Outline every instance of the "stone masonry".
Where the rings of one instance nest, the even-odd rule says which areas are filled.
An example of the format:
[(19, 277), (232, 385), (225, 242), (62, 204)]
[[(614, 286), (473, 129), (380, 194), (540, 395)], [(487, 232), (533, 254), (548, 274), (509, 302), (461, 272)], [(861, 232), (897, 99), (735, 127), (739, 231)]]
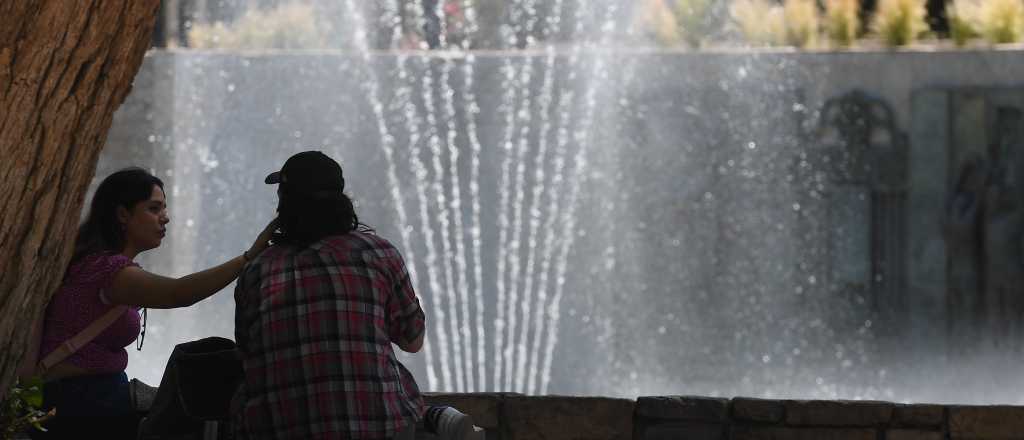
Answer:
[[(450, 405), (472, 416), (478, 426), (485, 428), (487, 440), (677, 440), (1024, 440), (1024, 407), (1008, 406), (967, 406), (924, 404), (904, 404), (876, 401), (776, 400), (737, 397), (732, 399), (689, 396), (651, 396), (629, 399), (596, 397), (528, 396), (511, 393), (444, 394), (428, 393), (426, 399), (429, 405)], [(434, 439), (429, 434), (421, 434), (420, 439)]]

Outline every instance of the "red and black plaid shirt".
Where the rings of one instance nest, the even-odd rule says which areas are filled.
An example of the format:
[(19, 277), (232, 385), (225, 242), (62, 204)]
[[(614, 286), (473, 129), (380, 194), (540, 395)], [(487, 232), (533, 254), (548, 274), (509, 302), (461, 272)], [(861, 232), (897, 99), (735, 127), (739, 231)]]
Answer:
[(243, 357), (245, 385), (238, 402), (240, 421), (247, 437), (259, 439), (387, 439), (420, 418), (424, 402), (413, 377), (395, 357), (391, 342), (416, 340), (424, 331), (424, 315), (413, 289), (403, 260), (396, 248), (384, 239), (370, 233), (352, 232), (344, 235), (328, 237), (304, 249), (283, 245), (270, 247), (245, 267), (236, 286), (236, 340)]

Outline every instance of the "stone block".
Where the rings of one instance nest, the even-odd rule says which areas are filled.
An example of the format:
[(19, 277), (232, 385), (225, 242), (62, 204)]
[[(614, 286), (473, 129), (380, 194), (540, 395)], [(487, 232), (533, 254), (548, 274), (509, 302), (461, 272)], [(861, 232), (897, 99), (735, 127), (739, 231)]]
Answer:
[(514, 396), (510, 395), (505, 397), (500, 418), (503, 422), (501, 440), (627, 440), (632, 438), (633, 428), (634, 401), (626, 399), (592, 397), (535, 396)]
[(732, 400), (732, 415), (736, 420), (745, 421), (771, 423), (777, 423), (783, 421), (784, 411), (784, 407), (782, 402), (777, 400), (773, 400), (737, 397)]
[(725, 440), (726, 429), (724, 425), (689, 422), (663, 422), (651, 424), (647, 426), (640, 432), (634, 436), (634, 440), (676, 440), (680, 439), (693, 440)]
[(877, 440), (877, 433), (875, 429), (863, 428), (815, 428), (807, 427), (803, 428), (793, 427), (732, 427), (730, 440)]
[(898, 405), (894, 408), (892, 424), (899, 427), (911, 427), (922, 428), (937, 427), (942, 425), (945, 417), (945, 409), (942, 405), (924, 404), (914, 404), (912, 405)]
[(521, 396), (521, 394), (509, 393), (470, 393), (464, 394), (424, 393), (424, 399), (427, 405), (434, 406), (450, 406), (473, 417), (474, 424), (484, 428), (493, 429), (499, 426), (500, 405), (506, 396), (513, 395)]
[(944, 436), (942, 432), (936, 431), (929, 431), (906, 429), (894, 429), (886, 431), (885, 440), (944, 440)]
[(968, 439), (1000, 440), (1007, 439), (1024, 439), (1024, 407), (1010, 406), (955, 406), (949, 408), (949, 431), (951, 440)]
[(889, 423), (892, 417), (894, 404), (888, 402), (866, 401), (822, 401), (817, 400), (813, 401), (785, 401), (786, 423), (791, 425), (814, 426), (875, 426)]
[(638, 398), (636, 404), (636, 415), (641, 417), (671, 420), (679, 420), (717, 422), (725, 422), (728, 417), (728, 399), (719, 398), (684, 396), (649, 396)]

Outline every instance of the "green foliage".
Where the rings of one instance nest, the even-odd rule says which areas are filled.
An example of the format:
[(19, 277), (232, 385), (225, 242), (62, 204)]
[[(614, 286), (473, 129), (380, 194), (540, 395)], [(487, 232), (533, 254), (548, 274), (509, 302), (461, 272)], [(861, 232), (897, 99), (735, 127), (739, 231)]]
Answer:
[(710, 15), (713, 0), (643, 0), (639, 5), (638, 23), (647, 38), (654, 41), (663, 46), (675, 46), (684, 43), (693, 48), (699, 48), (714, 31), (714, 27)]
[[(859, 14), (861, 0), (730, 0), (728, 18), (715, 13), (717, 0), (639, 0), (635, 24), (648, 40), (663, 46), (685, 45), (700, 49), (729, 18), (746, 42), (756, 46), (775, 46), (788, 45), (802, 48), (817, 47), (823, 33), (832, 47), (848, 47), (855, 44), (864, 27)], [(313, 7), (309, 0), (286, 0), (276, 7), (253, 10), (232, 23), (195, 24), (188, 32), (189, 46), (197, 48), (237, 49), (317, 49), (346, 47), (352, 42), (333, 30), (331, 20), (323, 18), (322, 10)], [(1024, 0), (949, 0), (946, 9), (952, 40), (960, 47), (972, 39), (983, 37), (993, 43), (1024, 42)], [(901, 46), (911, 44), (928, 31), (926, 0), (879, 0), (869, 30), (888, 46)]]
[(925, 0), (881, 0), (875, 13), (873, 29), (887, 45), (892, 47), (908, 45), (916, 41), (919, 36), (928, 30), (926, 19), (927, 13)]
[(813, 46), (817, 40), (819, 32), (819, 14), (818, 7), (815, 0), (785, 0), (784, 5), (784, 14), (786, 30), (786, 40), (787, 44), (801, 48), (805, 48)]
[(679, 32), (679, 25), (671, 8), (666, 4), (664, 0), (645, 0), (641, 5), (639, 17), (641, 27), (649, 37), (661, 45), (666, 46), (673, 46), (678, 44), (681, 40), (681, 36)]
[(40, 409), (43, 404), (43, 381), (39, 378), (33, 378), (25, 383), (17, 382), (9, 391), (5, 400), (0, 408), (0, 423), (3, 439), (13, 439), (17, 435), (32, 427), (44, 431), (46, 430), (40, 424), (55, 414), (55, 409), (45, 413)]
[(699, 48), (710, 34), (713, 28), (710, 18), (710, 12), (712, 4), (712, 0), (675, 0), (673, 10), (680, 34), (690, 47)]
[(190, 47), (197, 48), (244, 49), (320, 49), (328, 46), (325, 27), (317, 21), (317, 15), (311, 5), (297, 1), (292, 1), (267, 10), (255, 10), (247, 12), (242, 18), (229, 25), (221, 22), (194, 25), (189, 31), (187, 36)]
[(837, 47), (850, 47), (856, 39), (860, 27), (859, 8), (859, 4), (858, 0), (826, 0), (825, 5), (825, 23), (826, 33), (830, 42)]
[(787, 35), (785, 15), (782, 7), (767, 0), (734, 0), (730, 7), (731, 16), (746, 40), (750, 43), (756, 45), (785, 45)]
[(951, 37), (957, 46), (963, 46), (970, 40), (981, 36), (980, 30), (981, 24), (981, 14), (982, 10), (981, 5), (978, 0), (953, 0), (946, 5), (946, 13), (949, 23)]
[(1020, 0), (987, 0), (981, 5), (980, 22), (980, 32), (989, 42), (999, 44), (1020, 42), (1024, 36), (1024, 3)]

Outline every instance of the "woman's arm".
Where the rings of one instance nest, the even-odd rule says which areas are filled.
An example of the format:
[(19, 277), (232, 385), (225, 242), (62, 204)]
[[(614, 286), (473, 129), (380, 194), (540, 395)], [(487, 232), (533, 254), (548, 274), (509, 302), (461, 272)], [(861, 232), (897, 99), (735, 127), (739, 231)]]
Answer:
[[(178, 278), (165, 277), (148, 272), (140, 268), (132, 266), (121, 269), (115, 276), (106, 294), (112, 303), (154, 308), (173, 308), (190, 306), (210, 296), (224, 288), (237, 277), (246, 262), (246, 256), (238, 256), (220, 265)], [(265, 249), (276, 226), (275, 219), (262, 231), (252, 246), (244, 255), (253, 258)]]
[(212, 295), (222, 289), (235, 279), (246, 261), (241, 255), (220, 265), (179, 278), (170, 278), (148, 272), (138, 267), (130, 266), (120, 270), (115, 276), (110, 288), (107, 292), (107, 298), (114, 303), (162, 309), (190, 306)]

